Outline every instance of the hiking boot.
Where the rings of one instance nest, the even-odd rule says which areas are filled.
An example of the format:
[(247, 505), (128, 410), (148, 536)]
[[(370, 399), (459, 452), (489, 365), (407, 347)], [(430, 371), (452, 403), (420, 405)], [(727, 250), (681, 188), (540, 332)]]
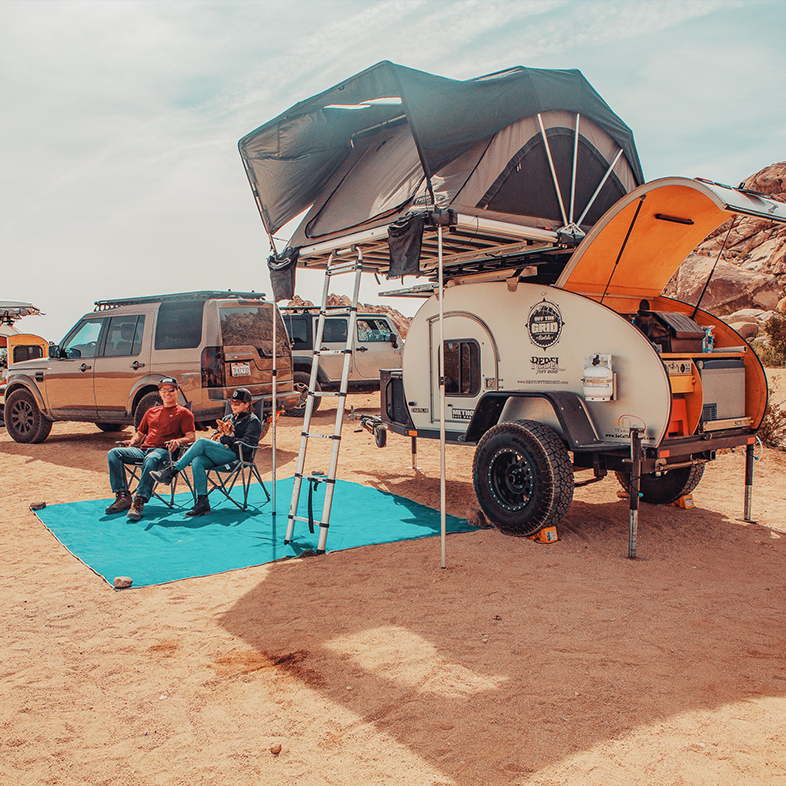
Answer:
[(127, 518), (132, 521), (137, 521), (141, 519), (144, 505), (146, 500), (138, 496), (134, 497), (127, 514)]
[(150, 475), (156, 482), (167, 485), (171, 485), (178, 473), (178, 471), (173, 464), (161, 470), (155, 471), (151, 471)]
[(105, 509), (105, 513), (110, 515), (128, 510), (132, 504), (132, 498), (129, 492), (127, 490), (119, 492), (116, 492), (116, 500)]
[(206, 495), (199, 495), (197, 499), (195, 506), (190, 510), (185, 513), (185, 516), (190, 517), (202, 516), (211, 512), (211, 509)]

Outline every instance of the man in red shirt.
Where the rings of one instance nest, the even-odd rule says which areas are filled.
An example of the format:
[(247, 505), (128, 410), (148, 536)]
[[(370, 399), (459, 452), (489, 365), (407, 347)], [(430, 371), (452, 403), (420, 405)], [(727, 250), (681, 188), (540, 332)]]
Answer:
[[(106, 514), (113, 514), (128, 510), (127, 518), (135, 522), (141, 518), (144, 505), (149, 499), (152, 493), (154, 482), (149, 473), (159, 468), (169, 457), (168, 451), (192, 443), (195, 438), (195, 421), (191, 411), (177, 403), (178, 383), (174, 378), (166, 377), (159, 382), (158, 387), (163, 402), (162, 406), (153, 407), (146, 412), (131, 439), (124, 442), (123, 446), (110, 450), (108, 454), (110, 485), (117, 498), (106, 510)], [(143, 460), (139, 484), (133, 500), (128, 490), (124, 463), (137, 461)]]

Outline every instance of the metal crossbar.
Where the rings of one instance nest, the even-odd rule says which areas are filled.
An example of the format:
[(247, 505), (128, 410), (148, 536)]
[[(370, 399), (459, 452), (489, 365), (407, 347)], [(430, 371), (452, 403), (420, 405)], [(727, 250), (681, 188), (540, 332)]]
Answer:
[[(352, 349), (356, 327), (357, 311), (363, 261), (361, 250), (357, 249), (355, 262), (348, 263), (344, 258), (339, 265), (335, 264), (335, 254), (331, 252), (326, 266), (322, 298), (314, 341), (314, 352), (294, 482), (285, 543), (292, 542), (296, 521), (307, 522), (312, 533), (315, 522), (320, 527), (317, 550), (318, 555), (325, 552), (338, 460), (352, 357)], [(333, 432), (328, 434), (313, 432), (311, 424), (315, 398), (325, 393), (316, 392), (320, 355), (343, 354), (343, 366), (339, 391), (332, 394), (337, 396), (336, 414)], [(349, 316), (346, 346), (343, 350), (321, 350), (331, 282), (335, 275), (354, 273), (354, 284)], [(308, 444), (310, 439), (328, 439), (332, 441), (328, 473), (315, 472), (305, 475), (305, 467)], [(313, 513), (313, 492), (320, 482), (325, 482), (325, 496), (320, 520), (316, 522)], [(298, 516), (297, 513), (303, 479), (309, 483), (309, 517)]]

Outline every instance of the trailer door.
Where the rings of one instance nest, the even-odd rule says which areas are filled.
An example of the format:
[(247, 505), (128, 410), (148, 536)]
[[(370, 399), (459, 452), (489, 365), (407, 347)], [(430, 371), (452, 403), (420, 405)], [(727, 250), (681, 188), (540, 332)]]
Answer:
[[(449, 430), (463, 432), (471, 419), (480, 398), (485, 392), (497, 389), (499, 353), (494, 339), (485, 323), (472, 313), (455, 311), (444, 314), (445, 400), (446, 417), (445, 424)], [(431, 392), (430, 401), (432, 423), (439, 423), (441, 418), (440, 405), (439, 378), (441, 371), (439, 367), (439, 345), (440, 331), (438, 315), (430, 319)]]

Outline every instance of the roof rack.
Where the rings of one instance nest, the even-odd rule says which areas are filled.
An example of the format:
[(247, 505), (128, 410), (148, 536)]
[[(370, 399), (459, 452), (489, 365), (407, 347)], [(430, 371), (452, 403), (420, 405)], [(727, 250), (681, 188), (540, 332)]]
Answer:
[[(445, 279), (504, 269), (514, 269), (529, 265), (550, 267), (563, 255), (571, 253), (573, 249), (558, 231), (459, 214), (456, 224), (443, 234), (443, 262)], [(389, 268), (388, 224), (385, 224), (301, 247), (297, 266), (315, 269), (324, 268), (331, 253), (340, 256), (356, 253), (357, 247), (362, 249), (364, 271), (386, 274)], [(436, 228), (426, 227), (423, 234), (420, 261), (420, 275), (435, 276), (438, 265), (438, 244)]]
[(129, 298), (96, 301), (94, 311), (101, 311), (127, 305), (135, 305), (161, 302), (206, 300), (211, 299), (232, 299), (265, 300), (266, 296), (264, 293), (251, 292), (202, 290), (201, 291)]

